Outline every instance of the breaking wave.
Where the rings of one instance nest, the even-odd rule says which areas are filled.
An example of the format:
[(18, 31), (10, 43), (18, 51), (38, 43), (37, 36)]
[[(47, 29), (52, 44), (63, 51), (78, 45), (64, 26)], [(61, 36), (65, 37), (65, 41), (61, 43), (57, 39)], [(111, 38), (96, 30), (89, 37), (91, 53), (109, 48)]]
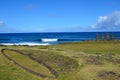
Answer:
[(33, 43), (27, 42), (23, 42), (21, 43), (0, 43), (0, 45), (8, 45), (6, 46), (17, 45), (15, 46), (20, 45), (34, 46), (45, 45), (45, 46), (48, 45), (51, 45), (48, 43)]
[(59, 40), (56, 38), (52, 39), (48, 38), (42, 38), (41, 41), (44, 42), (57, 42)]
[(72, 38), (74, 39), (69, 38), (63, 39), (65, 38), (41, 38), (41, 40), (40, 38), (41, 42), (50, 42), (48, 43), (53, 42), (65, 42), (78, 41), (82, 41), (82, 39), (78, 38)]

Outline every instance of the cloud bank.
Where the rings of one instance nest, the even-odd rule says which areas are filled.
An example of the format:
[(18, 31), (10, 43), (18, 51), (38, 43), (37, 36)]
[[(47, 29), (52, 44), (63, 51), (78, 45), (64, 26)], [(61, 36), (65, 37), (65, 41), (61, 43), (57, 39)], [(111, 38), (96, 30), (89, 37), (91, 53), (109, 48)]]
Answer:
[(91, 26), (93, 30), (94, 29), (98, 29), (103, 30), (101, 29), (108, 30), (120, 30), (120, 11), (117, 11), (109, 15), (105, 16), (99, 16), (97, 23)]

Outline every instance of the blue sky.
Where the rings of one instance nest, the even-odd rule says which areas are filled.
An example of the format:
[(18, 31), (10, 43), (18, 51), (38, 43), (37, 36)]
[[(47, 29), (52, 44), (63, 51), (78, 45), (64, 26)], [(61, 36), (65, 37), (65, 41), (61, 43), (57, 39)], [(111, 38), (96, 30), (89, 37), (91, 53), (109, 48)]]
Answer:
[(7, 33), (26, 32), (78, 32), (99, 31), (120, 31), (120, 0), (0, 0), (0, 33)]

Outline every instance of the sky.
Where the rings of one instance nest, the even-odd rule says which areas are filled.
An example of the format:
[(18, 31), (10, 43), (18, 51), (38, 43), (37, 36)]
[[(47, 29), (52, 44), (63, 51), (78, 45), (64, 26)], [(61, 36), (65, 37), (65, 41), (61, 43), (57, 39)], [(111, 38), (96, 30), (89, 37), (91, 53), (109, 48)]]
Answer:
[(104, 31), (120, 31), (120, 0), (0, 0), (0, 33), (14, 33), (33, 32), (85, 32)]

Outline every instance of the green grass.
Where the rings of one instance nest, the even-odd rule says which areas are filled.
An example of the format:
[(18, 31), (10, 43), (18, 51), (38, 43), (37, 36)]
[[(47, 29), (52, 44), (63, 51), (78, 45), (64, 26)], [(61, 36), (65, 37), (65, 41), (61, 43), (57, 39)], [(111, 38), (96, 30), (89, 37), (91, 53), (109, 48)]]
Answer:
[(57, 71), (58, 73), (62, 72), (66, 72), (67, 70), (67, 72), (71, 70), (75, 69), (79, 66), (78, 61), (74, 59), (67, 56), (61, 55), (58, 53), (52, 51), (48, 51), (47, 50), (45, 51), (41, 51), (41, 50), (38, 52), (33, 54), (33, 56), (39, 60), (40, 60), (47, 64)]
[[(32, 56), (39, 60), (39, 59), (41, 60), (50, 66), (57, 71), (59, 75), (58, 78), (54, 79), (55, 80), (120, 80), (120, 71), (119, 73), (120, 67), (120, 44), (117, 42), (113, 43), (109, 42), (82, 42), (79, 43), (66, 43), (57, 45), (47, 46), (37, 46), (33, 47), (23, 46), (10, 46), (4, 47), (6, 46), (1, 46), (0, 49), (7, 48), (15, 49), (25, 53), (25, 54), (32, 53)], [(15, 65), (7, 59), (1, 54), (0, 55), (0, 80), (54, 80), (50, 78), (42, 78), (34, 75), (27, 72)], [(7, 55), (8, 55), (17, 61), (29, 68), (33, 69), (33, 70), (41, 72), (41, 69), (39, 68), (38, 70), (38, 67), (41, 67), (42, 69), (45, 68), (40, 66), (40, 64), (37, 68), (34, 66), (38, 65), (38, 64), (30, 60), (26, 57), (24, 57), (11, 51), (10, 53), (8, 50)], [(42, 70), (43, 74), (48, 74), (46, 69)], [(27, 64), (26, 62), (30, 63), (31, 64)]]
[(86, 52), (91, 53), (95, 52), (94, 53), (100, 52), (109, 53), (113, 53), (120, 54), (120, 43), (89, 43), (85, 42), (87, 43), (83, 43), (79, 42), (81, 43), (70, 43), (66, 44), (68, 43), (57, 45), (52, 46), (50, 47), (57, 48), (68, 49), (73, 50)]
[(11, 62), (7, 59), (1, 54), (0, 55), (0, 80), (43, 80), (41, 78), (36, 76), (32, 74), (30, 74), (22, 69), (18, 67)]
[(17, 52), (7, 50), (3, 51), (5, 52), (5, 54), (15, 61), (21, 65), (22, 65), (27, 68), (31, 70), (35, 71), (48, 76), (52, 76), (52, 75), (49, 70), (45, 67), (32, 60), (25, 56), (17, 53)]

